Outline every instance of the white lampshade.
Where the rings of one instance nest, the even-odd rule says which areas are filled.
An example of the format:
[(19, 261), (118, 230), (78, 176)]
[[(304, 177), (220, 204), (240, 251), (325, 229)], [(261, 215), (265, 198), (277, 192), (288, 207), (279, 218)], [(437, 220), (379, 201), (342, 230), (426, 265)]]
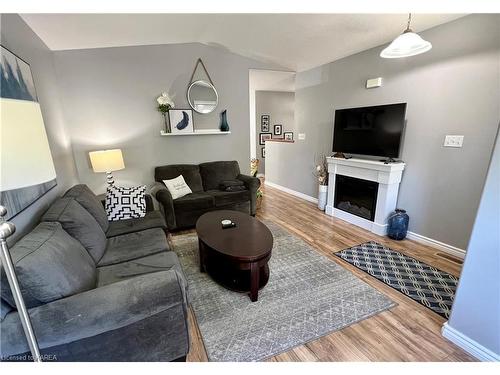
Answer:
[(391, 44), (380, 53), (381, 58), (396, 58), (407, 57), (416, 55), (427, 52), (432, 48), (432, 44), (430, 42), (426, 41), (417, 34), (411, 31), (407, 31), (402, 34), (395, 39)]
[(106, 150), (89, 152), (90, 161), (94, 172), (98, 173), (103, 172), (110, 172), (120, 170), (125, 168), (121, 150), (119, 149), (114, 149), (110, 150)]

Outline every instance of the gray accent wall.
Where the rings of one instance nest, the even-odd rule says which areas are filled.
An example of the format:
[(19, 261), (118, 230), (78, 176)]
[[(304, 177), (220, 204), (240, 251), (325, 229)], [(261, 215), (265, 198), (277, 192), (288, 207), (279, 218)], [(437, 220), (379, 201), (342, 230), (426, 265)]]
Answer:
[(296, 137), (295, 130), (294, 116), (295, 92), (268, 91), (256, 91), (255, 95), (256, 121), (256, 157), (260, 160), (259, 167), (259, 173), (265, 174), (265, 158), (261, 158), (261, 149), (266, 146), (260, 145), (261, 121), (261, 115), (266, 114), (270, 115), (270, 125), (269, 129), (272, 134), (274, 134), (273, 126), (276, 124), (283, 124), (283, 132), (288, 131), (294, 131), (294, 137)]
[[(463, 346), (463, 341), (457, 339), (449, 329), (456, 331), (490, 351), (487, 355), (492, 360), (500, 360), (500, 227), (500, 137), (497, 133), (496, 144), (474, 225), (452, 310), (450, 319), (448, 323), (449, 327), (445, 328), (444, 335), (455, 341), (459, 346)], [(467, 345), (466, 350), (471, 351), (472, 347)]]
[[(407, 164), (400, 188), (398, 206), (407, 210), (410, 216), (410, 231), (463, 249), (467, 246), (481, 194), (499, 120), (500, 108), (500, 74), (499, 70), (500, 48), (500, 14), (487, 15), (471, 15), (420, 33), (422, 37), (432, 42), (433, 48), (429, 53), (402, 59), (383, 59), (379, 57), (382, 46), (297, 74), (295, 100), (296, 105), (295, 116), (298, 132), (306, 133), (306, 139), (287, 149), (289, 153), (282, 158), (283, 165), (294, 171), (273, 182), (299, 192), (317, 197), (317, 183), (312, 175), (315, 154), (331, 155), (334, 109), (400, 102), (407, 102), (407, 121), (401, 157)], [(465, 135), (463, 148), (443, 148), (445, 134)], [(383, 76), (383, 87), (375, 89), (365, 90), (366, 79)]]
[[(9, 243), (14, 242), (33, 228), (38, 222), (39, 217), (48, 207), (53, 200), (60, 195), (68, 188), (78, 182), (69, 136), (65, 126), (57, 85), (52, 52), (46, 46), (18, 15), (12, 14), (1, 14), (1, 44), (30, 64), (41, 109), (57, 176), (57, 186), (51, 190), (10, 220), (16, 225), (16, 233), (9, 239)], [(38, 167), (34, 164), (33, 168)]]
[[(272, 66), (231, 53), (223, 49), (199, 44), (178, 44), (61, 51), (55, 53), (55, 63), (65, 115), (70, 131), (79, 179), (98, 193), (106, 191), (105, 175), (93, 173), (88, 156), (89, 151), (121, 147), (126, 169), (114, 173), (116, 183), (122, 186), (153, 183), (154, 166), (181, 163), (197, 163), (216, 160), (237, 160), (243, 172), (249, 172), (250, 155), (249, 132), (249, 68), (277, 68)], [(212, 135), (161, 137), (159, 131), (164, 129), (163, 118), (156, 109), (156, 98), (163, 90), (173, 95), (176, 108), (189, 108), (185, 92), (198, 57), (202, 58), (219, 94), (219, 105), (213, 113), (204, 115), (194, 113), (194, 129), (219, 128), (220, 112), (226, 109), (231, 135)]]

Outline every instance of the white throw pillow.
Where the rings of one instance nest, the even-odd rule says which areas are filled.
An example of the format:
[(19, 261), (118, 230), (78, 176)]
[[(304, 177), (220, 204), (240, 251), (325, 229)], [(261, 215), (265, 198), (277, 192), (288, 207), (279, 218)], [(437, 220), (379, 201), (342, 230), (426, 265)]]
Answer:
[(109, 221), (116, 221), (144, 217), (146, 214), (146, 202), (145, 197), (146, 185), (128, 188), (111, 185), (107, 187), (105, 206), (107, 215)]
[(171, 195), (173, 200), (180, 198), (184, 196), (192, 193), (192, 191), (188, 185), (186, 183), (182, 175), (181, 175), (176, 178), (168, 180), (163, 180), (164, 185), (165, 184)]

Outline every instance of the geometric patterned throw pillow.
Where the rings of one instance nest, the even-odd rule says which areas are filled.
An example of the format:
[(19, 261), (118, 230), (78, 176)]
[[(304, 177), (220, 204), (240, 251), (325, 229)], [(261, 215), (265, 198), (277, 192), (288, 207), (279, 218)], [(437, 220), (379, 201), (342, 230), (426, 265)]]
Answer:
[(117, 187), (112, 185), (107, 187), (105, 206), (107, 216), (109, 221), (116, 221), (144, 217), (146, 214), (146, 202), (145, 197), (146, 185), (129, 188), (123, 187)]

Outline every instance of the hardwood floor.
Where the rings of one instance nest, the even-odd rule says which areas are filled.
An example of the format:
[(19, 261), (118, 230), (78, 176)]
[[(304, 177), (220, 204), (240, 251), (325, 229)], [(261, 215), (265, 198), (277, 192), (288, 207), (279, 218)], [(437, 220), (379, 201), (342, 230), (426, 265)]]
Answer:
[[(326, 215), (317, 209), (316, 205), (271, 188), (266, 187), (262, 205), (257, 214), (258, 218), (273, 221), (303, 239), (318, 251), (352, 272), (366, 282), (394, 300), (398, 306), (328, 335), (271, 358), (269, 361), (471, 361), (475, 359), (441, 336), (441, 328), (445, 319), (435, 313), (353, 266), (330, 253), (371, 240), (376, 241), (459, 277), (461, 261), (445, 254), (436, 249), (411, 240), (393, 241), (386, 237), (381, 237), (343, 221)], [(191, 339), (191, 348), (187, 361), (208, 361), (200, 332), (194, 315), (191, 310), (189, 319)]]

